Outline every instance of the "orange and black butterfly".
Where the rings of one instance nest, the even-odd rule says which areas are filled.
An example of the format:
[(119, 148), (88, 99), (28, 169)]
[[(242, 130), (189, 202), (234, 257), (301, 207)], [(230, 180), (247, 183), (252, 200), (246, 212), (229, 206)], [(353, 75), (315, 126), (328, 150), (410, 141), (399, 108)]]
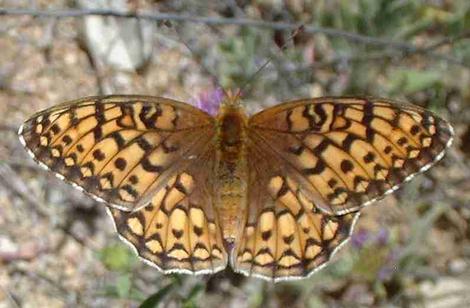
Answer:
[(452, 141), (452, 126), (436, 115), (421, 108), (384, 99), (351, 97), (329, 97), (299, 100), (280, 104), (248, 117), (237, 96), (226, 97), (215, 117), (188, 104), (160, 97), (114, 95), (81, 99), (50, 108), (36, 114), (24, 123), (19, 132), (21, 141), (34, 159), (61, 178), (108, 206), (119, 234), (136, 249), (139, 256), (165, 273), (212, 273), (222, 270), (229, 264), (237, 272), (276, 281), (306, 277), (324, 265), (349, 237), (361, 208), (390, 193), (417, 174), (426, 170), (442, 157)]

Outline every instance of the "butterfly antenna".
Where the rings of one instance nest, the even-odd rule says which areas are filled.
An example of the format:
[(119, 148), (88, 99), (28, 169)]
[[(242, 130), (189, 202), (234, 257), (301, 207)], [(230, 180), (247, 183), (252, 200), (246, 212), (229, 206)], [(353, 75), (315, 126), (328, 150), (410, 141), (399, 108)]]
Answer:
[[(248, 85), (252, 84), (252, 83), (259, 74), (272, 62), (273, 58), (274, 57), (269, 57), (256, 71), (256, 72), (252, 74), (249, 78), (242, 86), (238, 91), (237, 95), (241, 95), (244, 91)], [(300, 25), (302, 26), (297, 27), (288, 38), (279, 48), (281, 52), (285, 50), (289, 44), (289, 42), (295, 38), (298, 34), (304, 31), (304, 25)]]
[(193, 56), (195, 60), (198, 64), (208, 76), (212, 77), (215, 82), (217, 88), (221, 89), (223, 92), (225, 97), (229, 97), (229, 93), (223, 88), (216, 75), (201, 61), (201, 57), (200, 54), (195, 51), (186, 41), (176, 27), (175, 28), (175, 32), (182, 43), (189, 51)]

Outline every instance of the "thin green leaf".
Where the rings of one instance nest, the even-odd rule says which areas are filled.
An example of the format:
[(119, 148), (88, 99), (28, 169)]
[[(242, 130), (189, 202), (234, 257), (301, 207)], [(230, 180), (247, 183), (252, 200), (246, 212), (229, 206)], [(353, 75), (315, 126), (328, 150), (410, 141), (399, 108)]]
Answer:
[(119, 277), (118, 276), (117, 282), (115, 288), (116, 288), (116, 292), (119, 298), (126, 298), (126, 300), (129, 296), (132, 284), (131, 282), (131, 278), (129, 274), (126, 274)]
[(175, 284), (172, 283), (164, 287), (146, 299), (139, 307), (140, 308), (152, 308), (157, 307), (157, 306), (161, 301), (171, 290)]
[(185, 299), (183, 303), (183, 307), (188, 308), (198, 307), (197, 306), (195, 302), (196, 298), (204, 289), (204, 285), (202, 284), (198, 284), (193, 287), (188, 295)]

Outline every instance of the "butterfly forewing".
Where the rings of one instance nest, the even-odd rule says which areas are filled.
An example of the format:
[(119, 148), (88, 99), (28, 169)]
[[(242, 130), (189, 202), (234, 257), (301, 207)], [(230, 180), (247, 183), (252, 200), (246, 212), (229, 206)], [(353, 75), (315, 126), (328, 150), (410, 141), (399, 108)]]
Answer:
[(445, 149), (452, 143), (452, 128), (447, 122), (430, 112), (415, 106), (394, 103), (384, 99), (340, 98), (320, 98), (282, 104), (263, 111), (253, 116), (248, 123), (251, 137), (256, 147), (270, 148), (278, 163), (289, 167), (281, 176), (289, 175), (299, 182), (302, 193), (318, 207), (329, 214), (342, 214), (352, 212), (397, 189), (400, 184), (410, 179), (417, 173), (425, 170), (442, 157)]
[(136, 209), (145, 205), (152, 197), (155, 192), (162, 188), (179, 167), (191, 163), (191, 158), (197, 155), (197, 150), (201, 148), (213, 138), (215, 131), (213, 118), (198, 109), (186, 104), (163, 98), (139, 96), (110, 96), (106, 97), (91, 97), (63, 104), (46, 110), (35, 115), (24, 123), (20, 130), (20, 138), (31, 155), (44, 166), (53, 171), (61, 178), (66, 180), (100, 200), (114, 207), (126, 210)]
[(164, 272), (203, 273), (212, 273), (224, 269), (227, 263), (227, 255), (223, 245), (220, 225), (213, 206), (214, 169), (215, 153), (213, 146), (209, 145), (186, 167), (182, 168), (167, 181), (166, 185), (156, 192), (148, 205), (134, 212), (125, 212), (115, 209), (110, 209), (117, 230), (124, 239), (133, 246), (141, 257)]

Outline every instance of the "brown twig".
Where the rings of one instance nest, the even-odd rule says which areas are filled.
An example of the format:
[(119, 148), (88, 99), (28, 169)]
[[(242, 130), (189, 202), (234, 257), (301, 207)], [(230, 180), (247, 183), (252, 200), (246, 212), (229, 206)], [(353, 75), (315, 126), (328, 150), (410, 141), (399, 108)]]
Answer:
[(427, 46), (425, 49), (430, 50), (434, 50), (442, 46), (455, 43), (456, 42), (463, 39), (467, 39), (470, 38), (470, 31), (466, 31), (462, 33), (453, 37), (446, 37), (438, 41), (428, 45)]
[[(52, 10), (43, 10), (23, 8), (0, 8), (0, 16), (28, 16), (46, 18), (72, 18), (92, 16), (114, 17), (121, 18), (135, 18), (156, 21), (169, 21), (182, 22), (201, 23), (209, 25), (230, 25), (266, 28), (273, 30), (294, 30), (303, 25), (299, 23), (274, 22), (241, 18), (227, 18), (217, 17), (195, 16), (183, 14), (142, 12), (138, 13), (112, 10), (108, 9), (74, 9)], [(388, 38), (382, 38), (369, 36), (337, 29), (310, 25), (304, 25), (304, 32), (309, 33), (320, 33), (329, 36), (336, 37), (340, 37), (352, 42), (370, 45), (380, 46), (400, 50), (407, 53), (421, 53), (433, 58), (446, 61), (449, 63), (469, 67), (470, 65), (462, 60), (432, 51), (432, 49), (420, 47), (410, 43), (399, 41), (395, 41)]]
[(5, 295), (12, 306), (13, 307), (21, 308), (20, 304), (14, 295), (6, 288), (1, 285), (3, 284), (0, 284), (0, 289), (4, 294)]

